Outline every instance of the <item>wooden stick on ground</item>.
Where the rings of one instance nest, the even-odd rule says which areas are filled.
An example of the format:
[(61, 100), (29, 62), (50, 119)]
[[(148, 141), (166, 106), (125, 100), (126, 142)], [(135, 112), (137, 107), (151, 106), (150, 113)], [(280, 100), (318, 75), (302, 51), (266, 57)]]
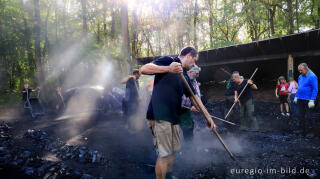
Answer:
[[(201, 100), (196, 96), (194, 94), (186, 79), (185, 78), (181, 72), (180, 76), (191, 95), (190, 100), (195, 107), (197, 107), (204, 116), (206, 120), (208, 126), (210, 127), (210, 121), (212, 120), (211, 116), (207, 110), (206, 109)], [(218, 139), (230, 156), (234, 161), (235, 159), (235, 158), (228, 148), (225, 144), (223, 140), (216, 130), (213, 130), (214, 134), (216, 135)]]
[[(236, 103), (234, 102), (227, 114), (226, 113), (225, 119), (227, 119), (227, 118), (234, 107)], [(238, 96), (238, 100), (248, 85), (248, 83), (247, 83)], [(248, 81), (252, 79), (256, 72), (257, 72), (258, 68), (255, 69), (255, 70)]]
[[(210, 114), (211, 117), (219, 120), (232, 125), (236, 125), (236, 124), (229, 121), (227, 121), (218, 117), (211, 115)], [(184, 108), (191, 110), (191, 108), (186, 106), (181, 106)], [(198, 110), (197, 112), (199, 112)]]

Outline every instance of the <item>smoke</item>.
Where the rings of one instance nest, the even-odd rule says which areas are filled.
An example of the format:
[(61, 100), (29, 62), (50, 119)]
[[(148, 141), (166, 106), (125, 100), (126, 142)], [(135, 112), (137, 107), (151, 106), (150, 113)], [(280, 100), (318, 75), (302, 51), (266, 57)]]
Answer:
[[(206, 168), (212, 164), (216, 165), (223, 164), (227, 162), (232, 162), (232, 160), (214, 133), (212, 132), (206, 127), (199, 130), (194, 130), (194, 137), (192, 141), (183, 141), (181, 152), (176, 153), (177, 163), (177, 169), (180, 170), (184, 169), (187, 170), (193, 170), (197, 168)], [(233, 154), (235, 156), (243, 155), (246, 151), (244, 150), (245, 146), (250, 145), (245, 138), (237, 136), (238, 135), (228, 132), (221, 135), (224, 142), (229, 149)]]
[[(47, 75), (47, 83), (54, 83), (53, 88), (49, 90), (54, 94), (57, 87), (62, 87), (62, 92), (65, 102), (64, 104), (60, 104), (60, 107), (64, 107), (63, 114), (54, 120), (65, 123), (66, 130), (57, 130), (57, 132), (63, 132), (63, 135), (71, 137), (67, 141), (75, 144), (87, 130), (95, 124), (94, 119), (99, 111), (104, 111), (103, 107), (100, 103), (107, 94), (109, 89), (115, 85), (119, 71), (114, 66), (117, 61), (110, 56), (107, 50), (103, 47), (101, 48), (93, 47), (95, 39), (89, 39), (84, 43), (80, 41), (65, 42), (58, 48), (52, 50), (51, 57), (48, 61), (49, 71)], [(90, 53), (87, 52), (90, 48)]]
[(148, 90), (148, 84), (152, 81), (154, 77), (152, 76), (142, 76), (140, 79), (140, 86), (141, 84), (139, 91), (139, 103), (137, 106), (136, 113), (132, 116), (128, 118), (128, 128), (133, 132), (139, 132), (146, 128), (147, 126), (146, 114), (149, 103), (151, 98), (151, 94)]

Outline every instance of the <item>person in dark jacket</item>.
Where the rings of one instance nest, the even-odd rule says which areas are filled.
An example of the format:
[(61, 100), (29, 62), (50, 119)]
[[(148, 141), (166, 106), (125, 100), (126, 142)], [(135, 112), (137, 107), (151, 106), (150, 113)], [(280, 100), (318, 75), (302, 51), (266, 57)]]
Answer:
[(138, 80), (140, 76), (140, 74), (139, 70), (134, 70), (132, 74), (134, 75), (130, 76), (128, 76), (125, 80), (121, 81), (126, 83), (126, 85), (125, 96), (123, 100), (123, 111), (125, 116), (129, 117), (133, 115), (138, 108), (139, 102), (139, 82)]

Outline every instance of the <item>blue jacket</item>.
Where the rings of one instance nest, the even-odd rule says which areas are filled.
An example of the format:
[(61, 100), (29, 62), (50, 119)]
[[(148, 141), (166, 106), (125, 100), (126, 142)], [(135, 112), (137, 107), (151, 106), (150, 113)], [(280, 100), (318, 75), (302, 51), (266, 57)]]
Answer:
[(315, 100), (317, 96), (318, 90), (318, 79), (316, 75), (311, 71), (310, 71), (305, 75), (300, 75), (298, 81), (298, 90), (296, 94), (296, 96), (298, 99), (309, 100)]

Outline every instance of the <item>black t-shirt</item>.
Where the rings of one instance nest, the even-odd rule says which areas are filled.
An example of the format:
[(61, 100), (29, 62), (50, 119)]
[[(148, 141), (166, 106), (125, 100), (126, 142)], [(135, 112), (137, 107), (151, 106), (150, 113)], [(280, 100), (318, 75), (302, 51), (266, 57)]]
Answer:
[[(180, 123), (181, 105), (183, 93), (188, 97), (191, 95), (178, 74), (168, 73), (163, 73), (155, 75), (154, 84), (151, 100), (148, 107), (147, 115), (147, 119), (154, 120), (164, 120), (169, 122), (174, 125)], [(169, 66), (172, 62), (176, 62), (181, 63), (180, 59), (176, 57), (177, 58), (166, 57), (162, 57), (152, 62), (155, 64), (161, 66)], [(192, 86), (189, 77), (184, 70), (184, 75), (190, 86), (193, 91), (195, 91)]]
[[(241, 103), (245, 103), (248, 99), (254, 98), (253, 97), (252, 91), (250, 86), (248, 85), (242, 94), (239, 99)], [(239, 96), (241, 92), (243, 88), (244, 88), (248, 81), (247, 79), (244, 79), (242, 83), (239, 85), (235, 83), (235, 85), (234, 85), (236, 90), (234, 91), (238, 91), (237, 92)]]
[(30, 95), (32, 91), (33, 90), (28, 88), (28, 89), (23, 88), (22, 91), (22, 100), (25, 101), (27, 100), (27, 90), (28, 92), (29, 97), (30, 99)]

